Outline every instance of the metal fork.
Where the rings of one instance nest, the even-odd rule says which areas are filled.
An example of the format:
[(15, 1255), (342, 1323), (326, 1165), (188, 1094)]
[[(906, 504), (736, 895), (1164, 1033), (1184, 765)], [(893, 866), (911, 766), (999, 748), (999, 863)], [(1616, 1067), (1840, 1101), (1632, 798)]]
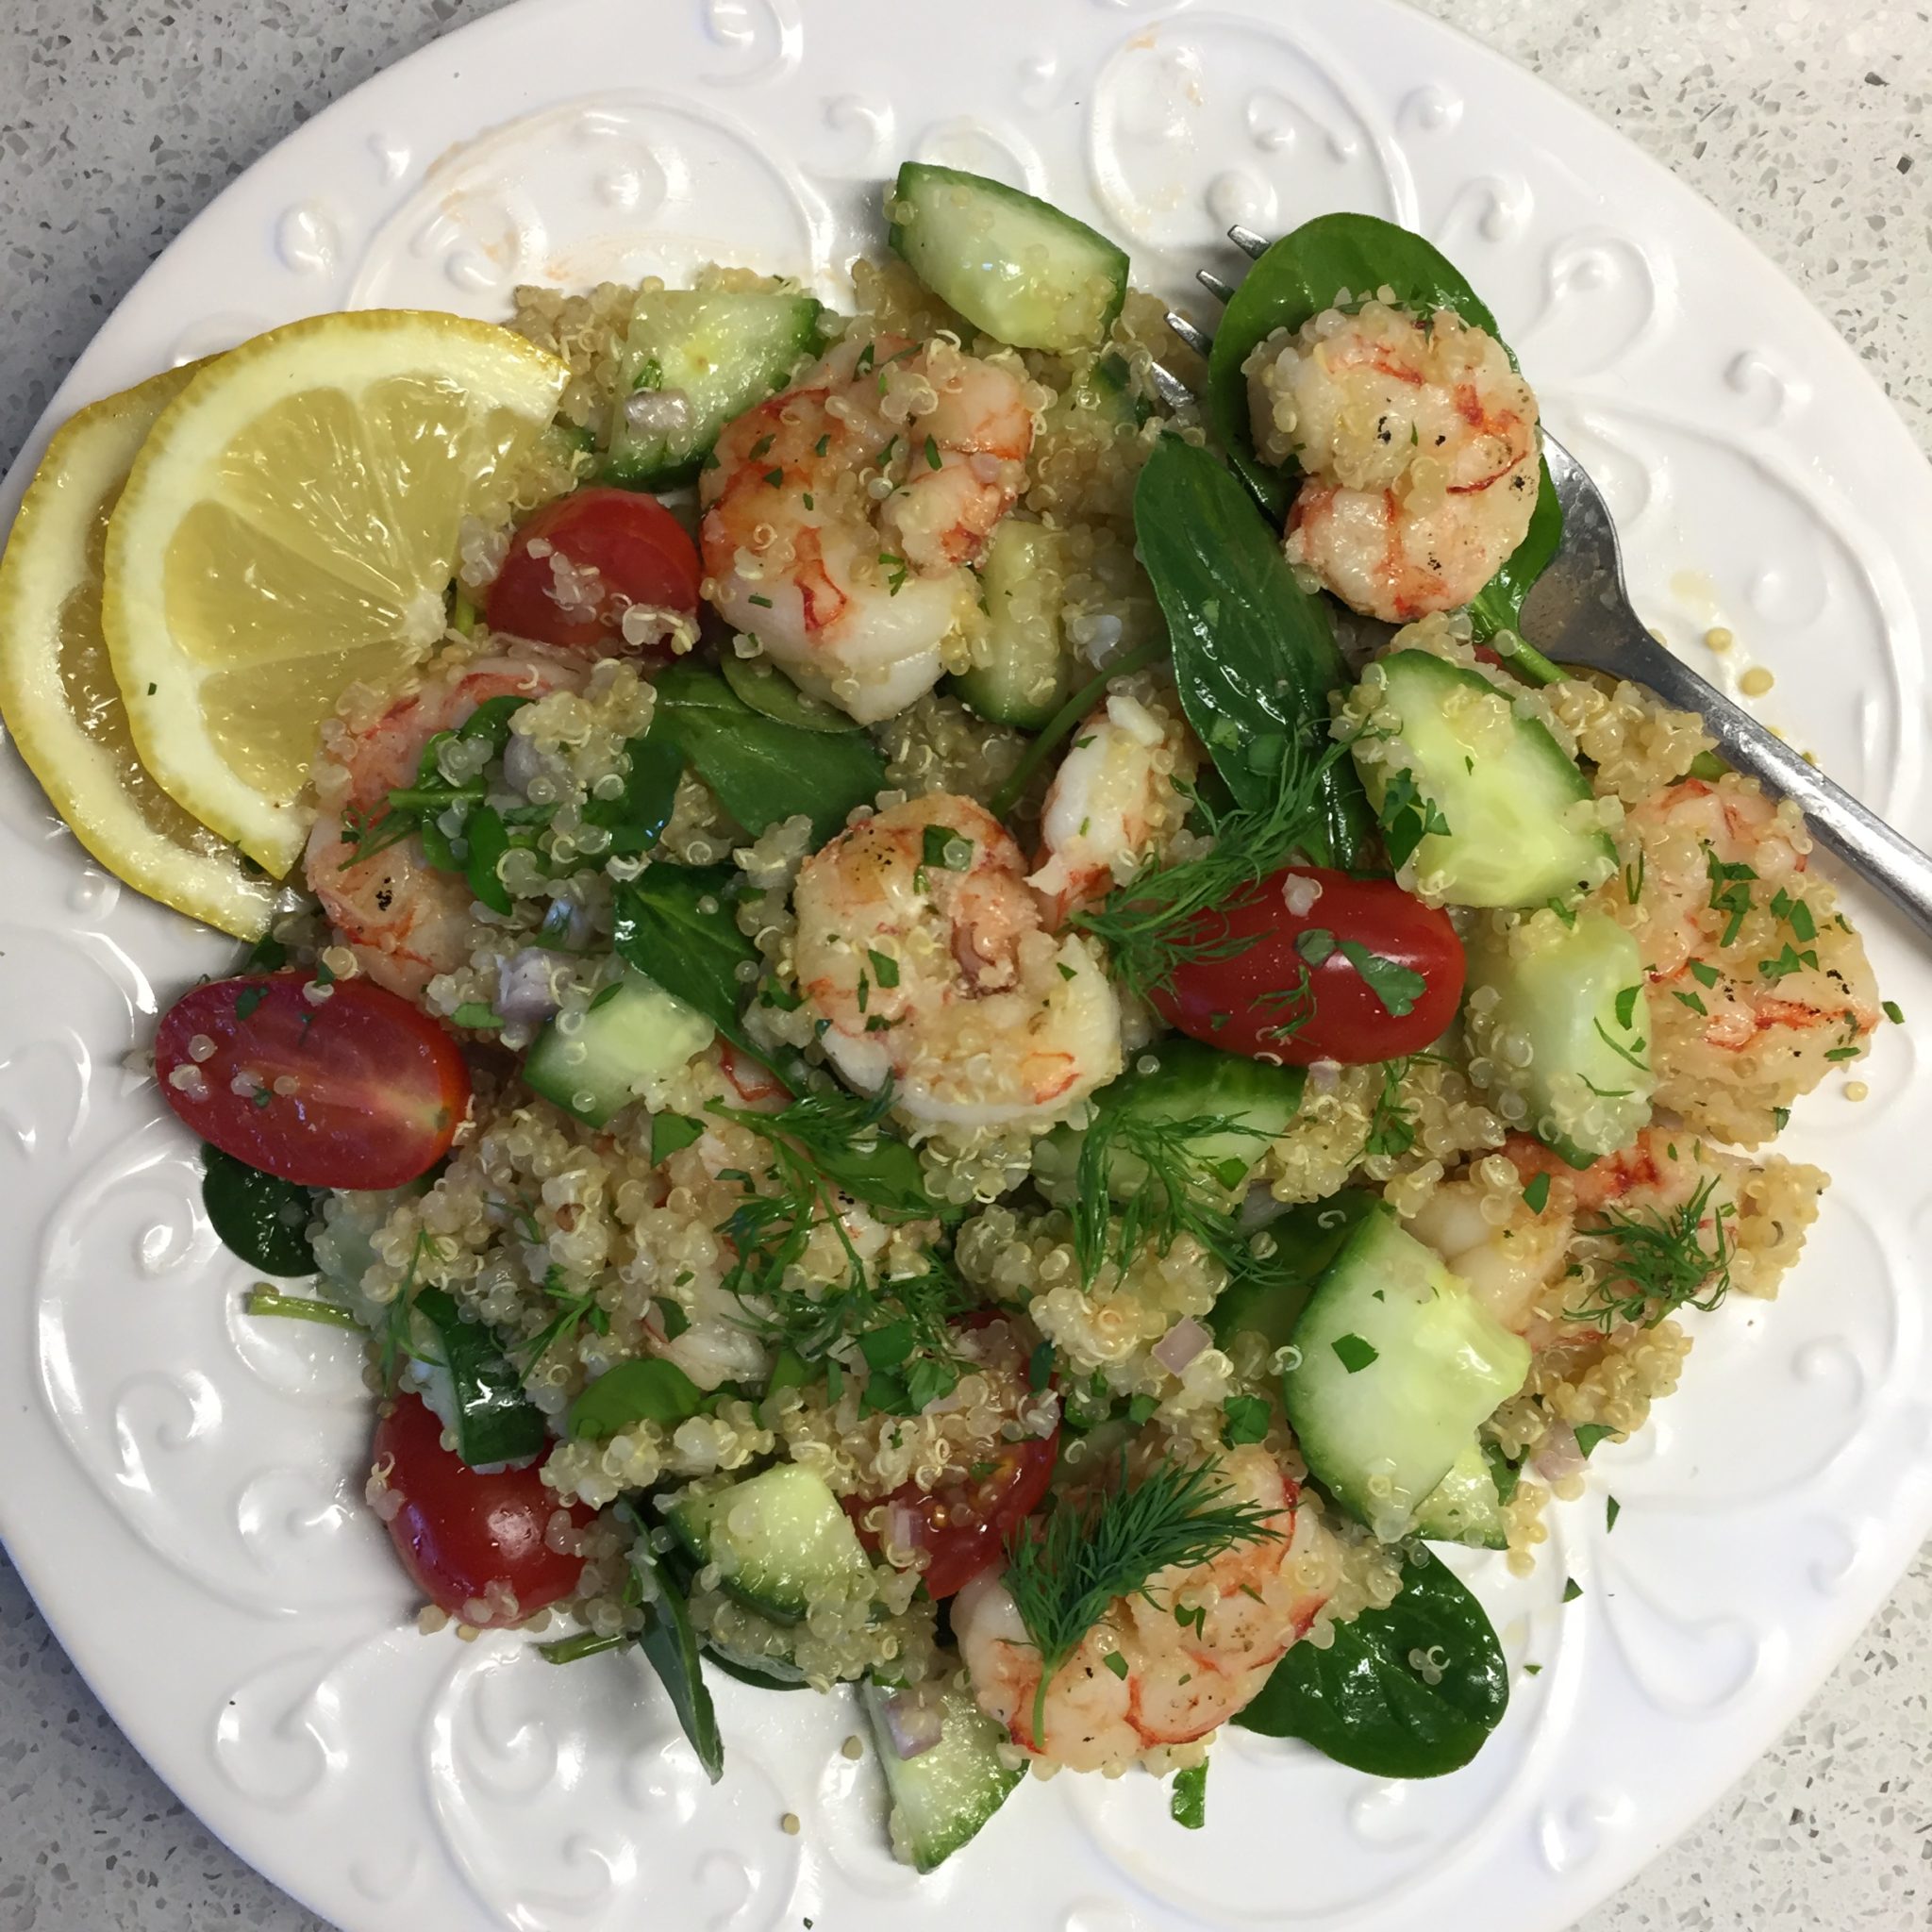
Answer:
[[(1522, 632), (1544, 655), (1563, 664), (1597, 670), (1648, 688), (1671, 706), (1701, 714), (1727, 763), (1800, 804), (1817, 839), (1894, 903), (1922, 931), (1932, 937), (1932, 858), (1659, 643), (1638, 616), (1628, 597), (1616, 527), (1603, 494), (1577, 460), (1544, 430), (1544, 452), (1564, 515), (1562, 546), (1523, 605)], [(1170, 311), (1167, 322), (1187, 344), (1206, 356), (1213, 339), (1187, 317)], [(1157, 364), (1153, 373), (1157, 390), (1172, 406), (1193, 399), (1186, 385)], [(1252, 258), (1265, 252), (1264, 237), (1238, 225), (1227, 231), (1233, 242)], [(1203, 270), (1197, 277), (1215, 300), (1225, 303), (1233, 289), (1220, 276)]]

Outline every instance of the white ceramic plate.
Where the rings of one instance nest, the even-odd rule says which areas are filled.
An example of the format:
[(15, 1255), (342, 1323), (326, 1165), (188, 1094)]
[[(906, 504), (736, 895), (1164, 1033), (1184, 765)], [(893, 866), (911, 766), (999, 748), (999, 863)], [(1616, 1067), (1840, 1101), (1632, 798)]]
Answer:
[[(1685, 1389), (1641, 1441), (1598, 1453), (1590, 1500), (1561, 1510), (1536, 1578), (1512, 1584), (1497, 1558), (1466, 1561), (1518, 1669), (1509, 1717), (1472, 1769), (1420, 1787), (1373, 1782), (1294, 1748), (1232, 1732), (1216, 1753), (1206, 1831), (1173, 1827), (1155, 1781), (1068, 1778), (1021, 1790), (969, 1852), (923, 1883), (887, 1857), (876, 1773), (837, 1752), (858, 1719), (846, 1703), (719, 1686), (729, 1772), (708, 1788), (639, 1660), (616, 1654), (554, 1671), (515, 1637), (419, 1639), (408, 1591), (358, 1493), (368, 1418), (347, 1347), (325, 1331), (237, 1317), (245, 1274), (198, 1216), (194, 1146), (120, 1062), (175, 991), (232, 953), (89, 866), (14, 758), (1, 768), (0, 1274), (20, 1297), (0, 1364), (0, 1528), (43, 1608), (107, 1706), (188, 1804), (248, 1859), (351, 1932), (611, 1932), (637, 1924), (882, 1932), (910, 1916), (1031, 1932), (1149, 1932), (1174, 1926), (1549, 1931), (1602, 1898), (1719, 1793), (1814, 1689), (1932, 1524), (1925, 1283), (1932, 1084), (1919, 1081), (1914, 1030), (1886, 1029), (1861, 1106), (1821, 1092), (1790, 1141), (1838, 1174), (1804, 1266), (1775, 1308), (1733, 1304), (1703, 1324)], [(804, 15), (796, 0), (528, 0), (423, 52), (325, 113), (247, 174), (163, 256), (75, 367), (43, 429), (83, 401), (304, 312), (379, 302), (504, 314), (513, 281), (676, 272), (713, 257), (804, 273), (833, 296), (841, 264), (875, 241), (879, 181), (910, 155), (1023, 181), (1124, 239), (1141, 282), (1186, 300), (1196, 265), (1232, 266), (1221, 230), (1236, 219), (1272, 232), (1332, 208), (1376, 211), (1429, 233), (1493, 305), (1560, 434), (1612, 491), (1645, 611), (1686, 648), (1719, 621), (1779, 678), (1767, 708), (1867, 798), (1923, 838), (1926, 579), (1908, 566), (1932, 525), (1932, 479), (1875, 388), (1824, 321), (1713, 211), (1601, 125), (1505, 62), (1384, 0), (1143, 8), (1126, 0), (978, 0), (967, 10), (849, 0)], [(1885, 987), (1916, 1018), (1932, 1010), (1932, 971), (1857, 891)], [(0, 500), (10, 513), (41, 437)]]

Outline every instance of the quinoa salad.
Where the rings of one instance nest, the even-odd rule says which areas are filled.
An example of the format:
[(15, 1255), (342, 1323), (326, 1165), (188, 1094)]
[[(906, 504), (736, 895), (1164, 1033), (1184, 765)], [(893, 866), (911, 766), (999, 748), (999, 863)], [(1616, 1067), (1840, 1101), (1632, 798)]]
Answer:
[[(1175, 337), (1112, 242), (1057, 208), (982, 177), (909, 163), (884, 191), (889, 242), (837, 308), (752, 266), (708, 267), (690, 285), (520, 290), (508, 328), (398, 312), (316, 318), (86, 410), (56, 440), (0, 569), (0, 704), (54, 802), (120, 876), (253, 944), (239, 972), (189, 989), (161, 1019), (151, 1060), (160, 1095), (206, 1146), (208, 1214), (256, 1271), (250, 1316), (331, 1324), (365, 1352), (374, 1434), (364, 1491), (419, 1598), (425, 1642), (518, 1630), (556, 1667), (623, 1650), (714, 1780), (729, 1767), (715, 1675), (774, 1693), (858, 1691), (886, 1782), (894, 1853), (925, 1872), (962, 1849), (1033, 1773), (1168, 1777), (1176, 1824), (1198, 1827), (1222, 1727), (1293, 1737), (1378, 1776), (1439, 1775), (1470, 1760), (1507, 1707), (1496, 1633), (1438, 1551), (1460, 1543), (1526, 1574), (1597, 1443), (1628, 1438), (1676, 1384), (1702, 1310), (1779, 1291), (1827, 1181), (1771, 1150), (1793, 1106), (1891, 1017), (1798, 812), (1724, 766), (1701, 723), (1633, 686), (1551, 664), (1517, 628), (1525, 593), (1562, 540), (1532, 391), (1478, 296), (1421, 238), (1363, 215), (1323, 216), (1268, 250), (1207, 364)], [(98, 541), (63, 532), (53, 486), (81, 477)], [(107, 694), (76, 724), (35, 654)], [(58, 637), (33, 613), (65, 584)]]

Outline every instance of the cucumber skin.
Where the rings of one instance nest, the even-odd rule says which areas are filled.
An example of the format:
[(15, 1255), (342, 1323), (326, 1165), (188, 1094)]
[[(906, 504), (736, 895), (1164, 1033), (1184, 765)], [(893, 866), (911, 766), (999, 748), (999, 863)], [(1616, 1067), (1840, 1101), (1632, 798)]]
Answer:
[[(1552, 911), (1531, 914), (1524, 951), (1513, 950), (1508, 934), (1485, 922), (1466, 941), (1469, 991), (1488, 985), (1500, 996), (1481, 1013), (1465, 1007), (1473, 1058), (1495, 1069), (1487, 1087), (1519, 1093), (1530, 1108), (1524, 1126), (1577, 1170), (1632, 1144), (1650, 1121), (1657, 1076), (1616, 1051), (1612, 1040), (1639, 1060), (1651, 1035), (1645, 971), (1635, 937), (1606, 913), (1586, 908), (1567, 925)], [(1528, 1066), (1517, 1070), (1496, 1050), (1502, 1035), (1512, 1030), (1527, 1037), (1532, 1050)], [(1615, 1007), (1620, 993), (1637, 988), (1630, 1027), (1620, 1026)], [(1609, 1118), (1591, 1133), (1583, 1126), (1586, 1116), (1607, 1106)]]
[(1250, 1332), (1261, 1336), (1271, 1353), (1291, 1342), (1294, 1327), (1316, 1285), (1377, 1197), (1363, 1190), (1347, 1190), (1323, 1200), (1300, 1204), (1265, 1226), (1276, 1246), (1267, 1257), (1249, 1261), (1233, 1276), (1208, 1318), (1217, 1344), (1226, 1350), (1236, 1333)]
[[(1284, 1407), (1310, 1471), (1338, 1501), (1383, 1541), (1395, 1541), (1409, 1528), (1415, 1508), (1437, 1489), (1481, 1422), (1523, 1385), (1532, 1359), (1526, 1343), (1502, 1328), (1432, 1251), (1403, 1230), (1389, 1206), (1379, 1203), (1363, 1218), (1320, 1280), (1296, 1324), (1293, 1341), (1301, 1358), (1283, 1374)], [(1366, 1487), (1372, 1464), (1405, 1457), (1411, 1466), (1389, 1499), (1376, 1499)], [(1351, 1334), (1377, 1348), (1377, 1358), (1357, 1373), (1347, 1371), (1334, 1345)]]
[[(1410, 768), (1421, 792), (1441, 810), (1451, 830), (1424, 838), (1411, 859), (1419, 881), (1448, 904), (1483, 908), (1536, 906), (1608, 877), (1615, 868), (1615, 847), (1607, 834), (1564, 828), (1551, 813), (1591, 798), (1587, 779), (1541, 722), (1515, 716), (1511, 755), (1505, 758), (1461, 744), (1443, 714), (1444, 702), (1455, 695), (1510, 700), (1477, 671), (1410, 647), (1377, 660), (1387, 685), (1380, 702), (1404, 714), (1403, 741), (1412, 754)], [(1356, 759), (1365, 789), (1378, 812), (1396, 766)], [(1510, 782), (1532, 760), (1536, 794), (1511, 793)], [(1492, 869), (1497, 853), (1526, 860), (1509, 879)], [(1426, 769), (1415, 729), (1441, 740)], [(1528, 865), (1525, 846), (1545, 845), (1540, 867)], [(1492, 868), (1480, 883), (1471, 877), (1471, 863)]]
[(970, 1694), (948, 1682), (940, 1692), (942, 1728), (941, 1742), (914, 1758), (900, 1760), (893, 1749), (884, 1709), (890, 1691), (868, 1680), (861, 1696), (873, 1728), (892, 1808), (895, 1845), (902, 1840), (919, 1873), (928, 1874), (977, 1834), (1024, 1776), (1024, 1767), (1005, 1768), (996, 1748), (1008, 1740), (1006, 1730), (979, 1710)]
[[(936, 165), (908, 162), (901, 166), (891, 196), (893, 211), (887, 241), (923, 283), (975, 327), (1016, 348), (1032, 348), (1059, 353), (1103, 342), (1124, 302), (1130, 262), (1124, 251), (1087, 225), (1034, 196), (990, 178)], [(1052, 322), (1032, 325), (1015, 320), (1009, 294), (1004, 318), (976, 297), (987, 293), (973, 266), (961, 263), (958, 274), (946, 274), (942, 242), (929, 251), (918, 235), (918, 215), (944, 192), (965, 193), (991, 210), (1043, 227), (1065, 242), (1091, 253), (1098, 274), (1103, 264), (1113, 292), (1086, 327), (1072, 330)], [(897, 210), (903, 208), (915, 213), (910, 223)]]
[(989, 622), (985, 642), (988, 661), (954, 676), (953, 689), (967, 707), (988, 722), (1036, 732), (1054, 717), (1072, 693), (1073, 667), (1062, 637), (1058, 610), (1062, 575), (1060, 534), (1042, 525), (1007, 520), (995, 527), (980, 572)]

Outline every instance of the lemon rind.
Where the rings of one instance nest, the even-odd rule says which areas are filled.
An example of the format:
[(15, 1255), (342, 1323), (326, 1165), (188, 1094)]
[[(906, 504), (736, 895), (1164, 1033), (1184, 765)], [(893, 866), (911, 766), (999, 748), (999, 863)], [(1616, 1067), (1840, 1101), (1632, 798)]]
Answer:
[(201, 854), (176, 842), (149, 824), (127, 795), (120, 764), (75, 719), (62, 688), (58, 657), (60, 617), (69, 597), (86, 576), (89, 529), (102, 501), (126, 475), (152, 422), (194, 375), (191, 367), (169, 372), (82, 408), (57, 431), (23, 500), (0, 562), (0, 707), (17, 749), (54, 807), (92, 858), (133, 890), (238, 938), (254, 941), (267, 930), (277, 901), (277, 887), (247, 870), (239, 853)]

